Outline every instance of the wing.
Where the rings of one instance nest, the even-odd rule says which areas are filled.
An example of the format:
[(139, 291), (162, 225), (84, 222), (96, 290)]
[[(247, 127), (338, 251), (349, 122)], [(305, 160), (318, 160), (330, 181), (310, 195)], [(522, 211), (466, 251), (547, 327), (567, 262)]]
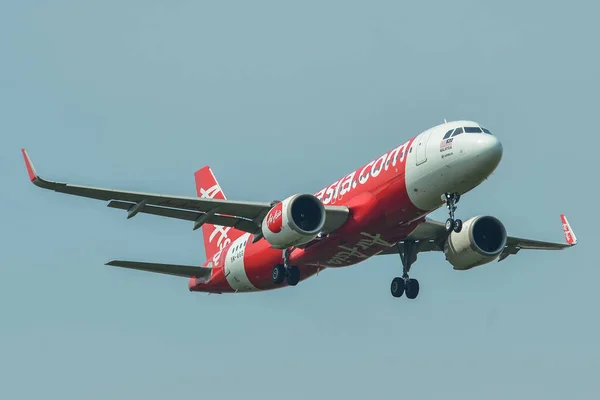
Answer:
[[(547, 242), (508, 236), (506, 245), (503, 251), (499, 256), (498, 261), (502, 261), (511, 255), (517, 254), (521, 249), (542, 250), (560, 250), (571, 247), (577, 244), (577, 239), (565, 215), (561, 213), (561, 219), (566, 243)], [(443, 251), (443, 246), (448, 235), (442, 222), (427, 219), (414, 231), (405, 240), (415, 241), (419, 252), (438, 251)], [(381, 255), (398, 254), (398, 249), (395, 245), (378, 254)], [(403, 242), (400, 242), (400, 249), (402, 250)]]
[(508, 236), (506, 246), (499, 258), (500, 262), (510, 255), (517, 254), (521, 249), (544, 250), (560, 250), (574, 246), (577, 244), (577, 238), (568, 221), (565, 215), (561, 213), (561, 220), (566, 243), (560, 243), (548, 242), (512, 237)]
[[(253, 202), (191, 197), (176, 196), (99, 188), (75, 185), (43, 179), (37, 173), (25, 149), (21, 149), (31, 182), (38, 187), (62, 193), (100, 200), (108, 201), (108, 207), (127, 210), (127, 218), (131, 218), (140, 213), (151, 214), (171, 218), (193, 221), (193, 230), (198, 229), (205, 223), (231, 227), (260, 236), (262, 221), (274, 204), (270, 202)], [(325, 206), (326, 214), (326, 222), (322, 233), (330, 233), (341, 227), (345, 222), (349, 213), (348, 208), (339, 206)]]

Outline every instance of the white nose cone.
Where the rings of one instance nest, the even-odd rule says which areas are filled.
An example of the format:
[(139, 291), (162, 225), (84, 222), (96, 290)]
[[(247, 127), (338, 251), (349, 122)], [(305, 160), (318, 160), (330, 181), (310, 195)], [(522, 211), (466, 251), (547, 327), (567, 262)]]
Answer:
[(474, 137), (473, 149), (476, 156), (478, 166), (480, 170), (485, 171), (490, 174), (494, 171), (501, 161), (503, 153), (503, 146), (498, 138), (489, 134), (475, 134)]

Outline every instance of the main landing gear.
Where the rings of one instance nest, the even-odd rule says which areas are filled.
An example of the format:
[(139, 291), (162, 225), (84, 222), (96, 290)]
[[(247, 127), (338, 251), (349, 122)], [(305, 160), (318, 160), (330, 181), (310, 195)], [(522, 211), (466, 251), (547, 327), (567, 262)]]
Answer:
[(300, 279), (300, 272), (298, 266), (289, 266), (290, 248), (284, 250), (283, 255), (284, 260), (284, 264), (278, 264), (273, 267), (272, 272), (272, 282), (276, 284), (281, 284), (286, 279), (289, 286), (296, 286)]
[(445, 225), (445, 229), (448, 233), (454, 230), (454, 232), (459, 233), (462, 229), (462, 224), (463, 226), (462, 220), (458, 219), (454, 220), (454, 214), (457, 208), (456, 204), (460, 201), (460, 193), (445, 193), (446, 204), (449, 211), (449, 217), (446, 221)]
[(401, 297), (405, 292), (407, 299), (415, 299), (419, 293), (419, 282), (415, 279), (409, 278), (409, 272), (412, 264), (416, 261), (418, 252), (417, 245), (414, 241), (406, 241), (402, 244), (398, 243), (396, 244), (403, 266), (403, 276), (394, 278), (391, 284), (391, 292), (394, 297)]

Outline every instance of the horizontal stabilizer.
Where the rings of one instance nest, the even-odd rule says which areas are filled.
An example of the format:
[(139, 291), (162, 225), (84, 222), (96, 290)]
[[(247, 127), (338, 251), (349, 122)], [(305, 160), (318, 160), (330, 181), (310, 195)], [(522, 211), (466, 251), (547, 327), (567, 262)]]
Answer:
[(138, 270), (142, 271), (172, 275), (183, 277), (188, 277), (203, 278), (207, 279), (211, 276), (212, 268), (169, 264), (162, 264), (119, 260), (112, 260), (105, 265)]

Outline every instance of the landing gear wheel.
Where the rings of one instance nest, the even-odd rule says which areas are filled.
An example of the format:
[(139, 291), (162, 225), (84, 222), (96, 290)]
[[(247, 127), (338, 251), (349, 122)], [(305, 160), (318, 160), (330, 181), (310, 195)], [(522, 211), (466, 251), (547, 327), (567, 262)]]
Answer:
[[(449, 218), (446, 220), (445, 227), (446, 232), (451, 232), (453, 229), (455, 225), (455, 221), (451, 218)], [(461, 225), (462, 227), (462, 224)]]
[(460, 193), (445, 193), (446, 204), (449, 212), (449, 217), (445, 224), (445, 229), (449, 234), (453, 229), (457, 233), (461, 231), (462, 227), (462, 220), (455, 220), (455, 212), (457, 208), (456, 204), (460, 201)]
[(408, 279), (406, 282), (405, 290), (406, 294), (407, 299), (414, 299), (418, 296), (419, 292), (419, 282), (415, 279)]
[(392, 280), (391, 287), (391, 292), (392, 296), (397, 298), (402, 296), (405, 290), (405, 283), (404, 279), (397, 277)]
[[(392, 296), (397, 298), (402, 296), (405, 292), (407, 298), (412, 299), (417, 297), (419, 290), (419, 282), (415, 279), (410, 279), (409, 276), (410, 269), (413, 263), (416, 262), (419, 249), (419, 244), (412, 240), (405, 240), (402, 244), (397, 242), (396, 246), (402, 262), (403, 268), (403, 273), (402, 277), (397, 277), (392, 280), (390, 289)], [(452, 230), (453, 224), (449, 226)]]
[(462, 229), (463, 224), (462, 221), (463, 220), (458, 219), (454, 221), (454, 224), (453, 229), (455, 233), (459, 233)]
[(292, 266), (288, 268), (287, 282), (289, 286), (296, 286), (298, 283), (300, 279), (300, 273), (299, 268), (295, 266)]
[(285, 269), (283, 265), (279, 264), (278, 264), (273, 267), (272, 272), (272, 282), (276, 284), (280, 284), (284, 281), (285, 277)]

